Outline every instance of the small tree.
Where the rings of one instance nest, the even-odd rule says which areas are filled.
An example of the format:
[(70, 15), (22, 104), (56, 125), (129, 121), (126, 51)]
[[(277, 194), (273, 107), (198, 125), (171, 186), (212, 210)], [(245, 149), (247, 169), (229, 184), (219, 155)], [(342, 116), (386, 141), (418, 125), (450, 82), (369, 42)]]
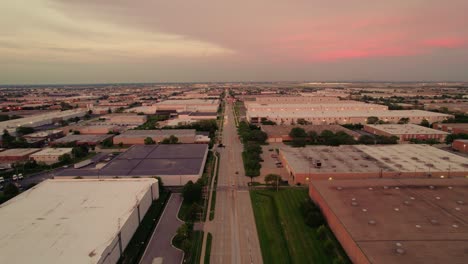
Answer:
[(189, 181), (184, 187), (182, 192), (184, 200), (185, 200), (189, 203), (200, 201), (202, 197), (202, 188), (201, 184), (197, 183), (193, 183), (192, 181)]
[(427, 119), (423, 119), (420, 124), (422, 126), (426, 127), (430, 127), (430, 124), (428, 120)]
[(166, 138), (161, 141), (162, 144), (176, 144), (180, 141), (179, 140), (176, 136), (172, 135), (170, 137)]
[(400, 117), (400, 121), (399, 119), (398, 124), (408, 124), (410, 120), (409, 118), (405, 117), (401, 118)]
[(367, 118), (367, 124), (374, 124), (378, 123), (379, 119), (380, 118), (373, 116), (371, 116)]
[(144, 144), (147, 145), (151, 145), (155, 144), (155, 141), (150, 137), (148, 137), (144, 139)]
[(60, 162), (64, 164), (71, 163), (72, 161), (72, 156), (71, 158), (70, 154), (64, 154), (58, 157), (59, 161)]
[(307, 134), (303, 128), (297, 127), (293, 127), (295, 128), (292, 128), (289, 134), (290, 137), (292, 138), (296, 138), (300, 137), (304, 138), (307, 137)]
[(275, 174), (267, 174), (264, 179), (266, 183), (274, 188), (278, 188), (281, 177), (279, 175)]
[(104, 140), (101, 144), (102, 146), (107, 147), (112, 147), (113, 145), (113, 140), (110, 138), (108, 138)]

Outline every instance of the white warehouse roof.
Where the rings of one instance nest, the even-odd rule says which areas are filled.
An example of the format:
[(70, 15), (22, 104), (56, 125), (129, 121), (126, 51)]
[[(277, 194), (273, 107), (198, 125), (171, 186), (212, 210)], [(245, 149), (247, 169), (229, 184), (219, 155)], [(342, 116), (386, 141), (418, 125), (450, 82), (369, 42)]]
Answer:
[(97, 263), (106, 249), (117, 236), (123, 226), (129, 218), (135, 207), (157, 180), (146, 178), (144, 179), (73, 180), (48, 180), (34, 187), (0, 206), (0, 263), (66, 263), (70, 264)]

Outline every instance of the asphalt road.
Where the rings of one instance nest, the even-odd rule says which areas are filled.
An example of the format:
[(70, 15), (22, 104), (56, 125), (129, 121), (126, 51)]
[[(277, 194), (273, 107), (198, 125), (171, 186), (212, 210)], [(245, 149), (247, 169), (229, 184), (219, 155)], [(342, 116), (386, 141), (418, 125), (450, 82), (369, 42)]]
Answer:
[(215, 216), (214, 220), (205, 225), (205, 230), (211, 232), (213, 237), (210, 263), (229, 263), (233, 264), (244, 263), (262, 263), (261, 252), (249, 192), (247, 186), (251, 179), (245, 176), (241, 154), (243, 148), (241, 143), (238, 138), (232, 109), (232, 105), (228, 104), (226, 108), (226, 113), (223, 134), (223, 144), (227, 146), (218, 150), (220, 154), (220, 165), (218, 178)]
[(164, 264), (181, 264), (184, 255), (182, 251), (173, 247), (171, 243), (172, 239), (175, 236), (177, 229), (184, 223), (177, 218), (178, 212), (183, 200), (181, 194), (173, 193), (169, 199), (162, 215), (154, 231), (142, 258), (141, 259), (140, 264), (151, 264), (154, 258), (162, 256)]
[[(53, 178), (54, 176), (55, 175), (64, 170), (66, 170), (66, 168), (60, 167), (50, 171), (46, 171), (33, 174), (26, 177), (21, 180), (17, 181), (23, 188), (27, 188), (29, 186), (33, 184), (38, 184), (44, 180)], [(93, 157), (90, 159), (94, 162), (92, 163), (97, 163), (102, 160), (106, 158), (108, 155), (107, 153), (98, 153)], [(6, 183), (11, 180), (6, 180), (5, 185)], [(73, 167), (73, 164), (68, 166)]]

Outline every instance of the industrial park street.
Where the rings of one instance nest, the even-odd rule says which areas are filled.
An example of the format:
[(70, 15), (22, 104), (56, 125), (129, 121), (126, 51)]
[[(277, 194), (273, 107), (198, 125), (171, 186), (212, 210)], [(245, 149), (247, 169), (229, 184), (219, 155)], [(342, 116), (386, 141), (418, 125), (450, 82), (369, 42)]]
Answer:
[(216, 204), (214, 220), (208, 223), (208, 229), (213, 235), (213, 239), (211, 255), (211, 263), (230, 263), (234, 264), (243, 263), (262, 263), (262, 257), (249, 193), (246, 187), (250, 179), (244, 175), (244, 171), (241, 154), (242, 150), (242, 145), (238, 138), (233, 114), (232, 105), (226, 104), (226, 111), (223, 134), (223, 142), (226, 147), (219, 149), (220, 157), (220, 165), (218, 179)]

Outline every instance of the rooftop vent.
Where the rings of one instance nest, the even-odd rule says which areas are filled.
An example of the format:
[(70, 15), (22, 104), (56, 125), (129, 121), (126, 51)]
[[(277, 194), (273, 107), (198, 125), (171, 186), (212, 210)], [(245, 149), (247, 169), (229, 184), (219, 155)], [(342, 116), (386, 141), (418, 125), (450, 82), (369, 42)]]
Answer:
[(422, 226), (418, 224), (414, 226), (419, 229), (419, 228), (423, 227)]
[(358, 202), (351, 202), (351, 205), (355, 207), (359, 205)]
[(401, 248), (397, 248), (395, 251), (397, 254), (402, 255), (406, 253), (405, 249)]
[(457, 204), (463, 205), (464, 203), (464, 201), (460, 200), (459, 201), (458, 199)]
[(374, 220), (369, 220), (368, 223), (370, 225), (376, 225), (376, 221)]
[(436, 225), (440, 224), (439, 223), (438, 220), (434, 219), (432, 219), (430, 220), (431, 224)]

